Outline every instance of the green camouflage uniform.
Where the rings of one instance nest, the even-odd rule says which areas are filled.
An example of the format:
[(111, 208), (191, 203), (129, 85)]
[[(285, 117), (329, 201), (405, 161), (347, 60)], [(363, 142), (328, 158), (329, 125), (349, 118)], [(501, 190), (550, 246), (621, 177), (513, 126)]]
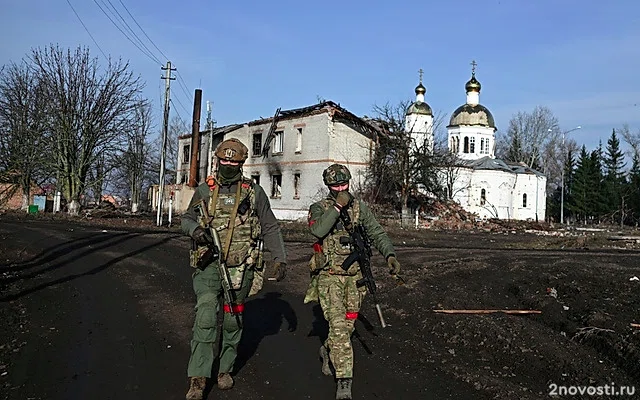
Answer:
[[(329, 333), (325, 345), (329, 352), (330, 359), (336, 371), (336, 378), (353, 378), (353, 353), (351, 338), (360, 307), (366, 291), (365, 287), (357, 288), (356, 281), (363, 278), (357, 261), (345, 272), (340, 266), (353, 250), (352, 244), (342, 244), (340, 238), (346, 238), (350, 236), (339, 219), (339, 213), (334, 206), (335, 202), (331, 195), (325, 199), (310, 206), (309, 215), (310, 232), (319, 240), (314, 247), (314, 256), (311, 262), (311, 269), (319, 271), (313, 278), (311, 288), (304, 302), (316, 300), (313, 294), (317, 287), (317, 298), (322, 308), (325, 319), (329, 322)], [(347, 211), (354, 223), (363, 225), (374, 245), (386, 258), (394, 254), (394, 248), (389, 238), (364, 202), (355, 199)], [(348, 242), (344, 239), (342, 243)]]
[(254, 271), (257, 256), (256, 241), (261, 234), (267, 247), (272, 254), (274, 262), (286, 262), (286, 255), (279, 226), (270, 206), (269, 201), (261, 186), (253, 184), (251, 180), (243, 177), (241, 181), (228, 185), (219, 185), (216, 205), (209, 201), (215, 190), (204, 183), (196, 189), (187, 212), (182, 217), (181, 227), (184, 233), (190, 236), (199, 225), (198, 217), (192, 207), (203, 199), (208, 205), (209, 215), (214, 216), (212, 226), (218, 231), (223, 247), (229, 230), (229, 221), (236, 201), (237, 185), (241, 184), (240, 201), (248, 197), (250, 204), (249, 210), (242, 216), (239, 211), (235, 221), (230, 248), (226, 260), (234, 291), (235, 305), (222, 304), (223, 291), (218, 270), (217, 260), (209, 264), (203, 269), (196, 269), (193, 275), (193, 287), (197, 298), (196, 313), (191, 344), (191, 354), (187, 371), (189, 377), (211, 377), (211, 370), (218, 350), (217, 339), (217, 317), (221, 304), (223, 309), (222, 340), (219, 373), (230, 373), (236, 358), (242, 331), (235, 317), (230, 314), (232, 310), (238, 314), (241, 321), (245, 299), (259, 290), (262, 285), (263, 271)]

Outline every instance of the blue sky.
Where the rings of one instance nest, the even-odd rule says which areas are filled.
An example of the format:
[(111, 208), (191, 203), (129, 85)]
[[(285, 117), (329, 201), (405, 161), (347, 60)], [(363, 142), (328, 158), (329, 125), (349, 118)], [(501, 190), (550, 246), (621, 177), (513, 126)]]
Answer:
[[(609, 137), (612, 129), (628, 122), (634, 131), (640, 129), (640, 112), (637, 69), (640, 64), (640, 1), (620, 0), (606, 2), (565, 0), (403, 1), (352, 0), (313, 2), (275, 0), (269, 1), (212, 1), (122, 0), (149, 36), (173, 62), (188, 91), (171, 82), (175, 106), (171, 110), (190, 120), (193, 88), (203, 89), (203, 111), (206, 99), (214, 102), (214, 117), (220, 126), (271, 116), (277, 107), (294, 108), (314, 104), (318, 96), (336, 101), (357, 115), (370, 115), (373, 104), (395, 103), (413, 96), (420, 68), (424, 69), (424, 83), (427, 88), (426, 100), (434, 110), (449, 114), (465, 101), (464, 84), (470, 77), (470, 60), (478, 61), (477, 76), (483, 86), (480, 101), (492, 111), (500, 130), (505, 130), (513, 113), (532, 110), (537, 104), (552, 108), (564, 130), (580, 125), (584, 128), (570, 135), (590, 150)], [(0, 34), (3, 38), (0, 64), (18, 60), (35, 47), (56, 43), (66, 46), (88, 45), (96, 56), (103, 57), (65, 0), (1, 0)], [(126, 59), (147, 84), (145, 93), (153, 102), (157, 117), (161, 116), (161, 66), (142, 54), (117, 30), (92, 0), (69, 0), (105, 53)], [(109, 0), (123, 15), (129, 18), (119, 0)], [(145, 40), (161, 62), (166, 60)], [(132, 28), (145, 39), (130, 19)]]

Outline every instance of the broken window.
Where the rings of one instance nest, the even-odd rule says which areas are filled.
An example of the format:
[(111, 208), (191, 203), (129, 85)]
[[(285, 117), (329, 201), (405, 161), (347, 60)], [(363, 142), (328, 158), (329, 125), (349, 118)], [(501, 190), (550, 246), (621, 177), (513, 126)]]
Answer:
[(182, 163), (185, 164), (189, 163), (190, 161), (190, 146), (191, 145), (187, 144), (183, 146)]
[(255, 133), (253, 134), (252, 147), (252, 155), (255, 156), (260, 156), (262, 153), (262, 133)]
[(260, 174), (253, 174), (252, 173), (251, 178), (254, 183), (254, 184), (259, 185), (260, 183)]
[(525, 193), (522, 198), (523, 200), (523, 208), (526, 208), (527, 206), (527, 194)]
[(463, 152), (465, 153), (469, 153), (469, 139), (468, 137), (464, 137), (463, 146)]
[(294, 176), (294, 199), (298, 199), (300, 198), (299, 191), (301, 174), (299, 173), (295, 173)]
[(281, 196), (282, 175), (280, 174), (273, 174), (272, 177), (271, 197), (274, 198), (280, 198)]
[(279, 153), (283, 153), (283, 151), (284, 131), (277, 131), (279, 132), (275, 132), (273, 142), (273, 152), (274, 154)]
[(297, 128), (297, 136), (296, 149), (296, 153), (300, 153), (302, 149), (302, 135), (303, 129), (301, 128)]
[(486, 191), (485, 189), (481, 189), (480, 204), (482, 206), (484, 206), (486, 202)]
[(469, 141), (469, 153), (475, 153), (475, 137), (471, 137)]

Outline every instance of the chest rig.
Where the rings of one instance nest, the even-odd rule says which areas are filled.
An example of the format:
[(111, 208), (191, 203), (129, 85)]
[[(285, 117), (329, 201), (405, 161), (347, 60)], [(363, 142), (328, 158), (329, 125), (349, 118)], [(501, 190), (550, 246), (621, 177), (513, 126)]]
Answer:
[[(357, 274), (359, 270), (359, 264), (355, 262), (345, 271), (341, 266), (346, 259), (354, 250), (351, 237), (340, 218), (333, 227), (328, 235), (322, 240), (322, 251), (325, 256), (329, 273), (337, 275), (348, 275), (352, 276)], [(351, 206), (346, 210), (353, 224), (359, 224), (360, 208), (360, 202), (355, 198)], [(322, 204), (326, 210), (334, 206), (331, 200), (325, 199)]]
[(239, 289), (245, 269), (255, 264), (258, 257), (257, 241), (261, 233), (255, 205), (255, 191), (251, 181), (243, 179), (238, 183), (236, 190), (229, 193), (221, 193), (219, 185), (215, 185), (211, 190), (211, 195), (208, 207), (209, 215), (213, 217), (211, 225), (219, 234), (222, 247), (222, 255), (226, 262), (234, 289)]

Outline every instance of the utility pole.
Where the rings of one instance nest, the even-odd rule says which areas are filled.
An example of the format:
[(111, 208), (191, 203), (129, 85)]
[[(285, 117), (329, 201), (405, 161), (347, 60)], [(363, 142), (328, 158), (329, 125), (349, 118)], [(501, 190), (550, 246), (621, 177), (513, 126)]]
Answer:
[(207, 167), (207, 176), (213, 175), (213, 171), (212, 158), (214, 150), (213, 145), (214, 144), (213, 137), (213, 130), (215, 122), (212, 118), (212, 109), (211, 102), (207, 100), (206, 104), (207, 110), (207, 118), (206, 123), (207, 129), (209, 133), (209, 142), (207, 159), (206, 163)]
[(164, 110), (163, 125), (161, 143), (160, 174), (159, 188), (157, 206), (157, 226), (161, 226), (162, 224), (164, 191), (165, 169), (166, 147), (168, 132), (168, 128), (170, 105), (170, 81), (177, 79), (171, 76), (171, 72), (177, 70), (171, 67), (171, 62), (167, 61), (166, 67), (161, 67), (161, 69), (165, 71), (165, 76), (160, 77), (165, 80), (165, 99)]

